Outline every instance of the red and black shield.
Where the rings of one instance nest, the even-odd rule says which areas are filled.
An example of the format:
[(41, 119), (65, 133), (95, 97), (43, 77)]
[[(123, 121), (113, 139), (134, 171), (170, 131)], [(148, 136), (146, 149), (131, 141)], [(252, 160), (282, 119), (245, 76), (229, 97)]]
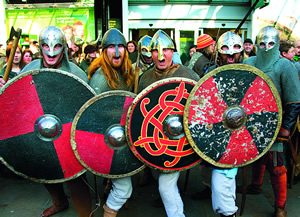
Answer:
[(128, 116), (126, 126), (126, 133), (128, 142), (134, 154), (143, 162), (150, 167), (166, 172), (173, 172), (188, 169), (200, 163), (201, 159), (194, 151), (188, 142), (184, 133), (183, 126), (183, 112), (185, 104), (190, 92), (196, 83), (195, 81), (183, 78), (170, 78), (155, 82), (143, 90), (135, 99), (128, 112)]
[(76, 156), (83, 166), (93, 173), (100, 176), (110, 178), (118, 178), (130, 176), (141, 171), (145, 167), (131, 152), (126, 140), (125, 131), (126, 116), (129, 108), (136, 95), (128, 91), (114, 90), (97, 95), (85, 103), (79, 111), (74, 119), (72, 126), (71, 143)]
[(186, 135), (192, 146), (201, 158), (216, 166), (226, 168), (230, 168), (243, 166), (253, 162), (265, 154), (274, 142), (279, 131), (281, 123), (282, 110), (280, 97), (275, 86), (268, 76), (256, 68), (247, 65), (239, 64), (232, 64), (217, 68), (202, 78), (197, 84), (192, 91), (187, 102), (184, 113), (184, 122)]
[(16, 173), (31, 180), (43, 183), (57, 183), (72, 179), (80, 175), (86, 171), (75, 157), (70, 142), (71, 127), (73, 119), (80, 108), (86, 101), (95, 95), (94, 91), (83, 81), (77, 77), (69, 73), (63, 71), (51, 69), (43, 69), (29, 71), (19, 75), (10, 81), (1, 89), (0, 98), (0, 106), (1, 110), (0, 115), (0, 154), (2, 162)]

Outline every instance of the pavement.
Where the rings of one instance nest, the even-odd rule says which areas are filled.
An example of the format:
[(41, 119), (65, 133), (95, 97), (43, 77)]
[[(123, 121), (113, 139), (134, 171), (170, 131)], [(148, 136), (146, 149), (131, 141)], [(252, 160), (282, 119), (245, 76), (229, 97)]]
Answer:
[[(0, 170), (0, 217), (39, 217), (44, 209), (48, 208), (52, 204), (51, 197), (41, 183), (32, 182), (14, 174), (5, 167)], [(123, 206), (119, 212), (117, 217), (165, 217), (167, 216), (163, 207), (157, 208), (153, 207), (152, 203), (158, 196), (158, 188), (156, 180), (144, 186), (137, 184), (142, 176), (143, 171), (132, 176), (134, 190), (127, 207)], [(182, 197), (184, 202), (185, 217), (214, 217), (219, 216), (212, 211), (211, 200), (208, 199), (197, 201), (191, 199), (191, 194), (195, 192), (203, 190), (204, 186), (200, 177), (199, 166), (195, 166), (189, 171), (188, 182), (186, 178), (187, 171), (182, 171), (178, 184), (179, 187), (183, 193)], [(246, 201), (245, 208), (242, 216), (247, 217), (271, 217), (274, 211), (273, 204), (275, 203), (268, 172), (264, 176), (263, 193), (259, 195), (246, 195)], [(94, 175), (88, 171), (87, 176), (90, 186), (91, 194), (93, 198), (94, 217), (103, 217), (103, 190), (105, 186), (102, 177)], [(298, 182), (288, 189), (288, 195), (286, 208), (288, 212), (288, 217), (300, 217), (300, 178)], [(78, 216), (74, 209), (70, 200), (70, 208), (53, 216), (56, 217), (74, 217)], [(237, 185), (241, 185), (243, 178), (243, 170), (240, 168), (237, 177)], [(240, 216), (242, 194), (237, 194), (236, 203), (239, 208), (238, 215)], [(248, 170), (247, 181), (249, 184), (251, 176), (251, 167), (247, 166)], [(69, 195), (67, 187), (65, 185), (65, 192)], [(101, 202), (95, 200), (100, 196)]]

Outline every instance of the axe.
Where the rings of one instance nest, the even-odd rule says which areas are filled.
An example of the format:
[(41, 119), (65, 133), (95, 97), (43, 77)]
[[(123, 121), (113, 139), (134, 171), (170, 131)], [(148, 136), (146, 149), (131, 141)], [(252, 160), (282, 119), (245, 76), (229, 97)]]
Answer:
[(13, 43), (9, 58), (7, 64), (5, 72), (3, 79), (6, 82), (8, 79), (10, 71), (11, 71), (13, 59), (14, 59), (15, 52), (20, 38), (21, 36), (22, 30), (18, 28), (16, 32), (12, 26), (11, 29), (9, 40), (13, 40)]

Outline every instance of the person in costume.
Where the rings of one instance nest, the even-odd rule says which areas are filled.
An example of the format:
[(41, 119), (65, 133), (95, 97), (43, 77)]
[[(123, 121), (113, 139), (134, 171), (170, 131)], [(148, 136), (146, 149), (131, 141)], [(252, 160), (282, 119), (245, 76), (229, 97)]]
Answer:
[[(20, 73), (26, 72), (27, 71), (45, 68), (49, 68), (62, 70), (70, 73), (76, 76), (81, 79), (88, 84), (88, 79), (84, 71), (80, 69), (77, 65), (69, 61), (67, 53), (67, 44), (65, 36), (63, 31), (59, 28), (55, 26), (47, 26), (41, 30), (39, 37), (39, 43), (42, 59), (38, 59), (34, 60), (30, 63), (24, 67)], [(89, 217), (92, 212), (91, 207), (91, 198), (88, 186), (83, 179), (86, 177), (83, 174), (82, 177), (78, 177), (72, 180), (66, 182), (67, 187), (69, 188), (72, 201), (77, 213), (78, 213), (79, 217)], [(44, 185), (50, 194), (52, 198), (53, 203), (50, 207), (43, 211), (41, 216), (44, 217), (52, 216), (53, 215), (64, 210), (68, 209), (69, 203), (66, 195), (63, 188), (63, 183), (57, 183), (53, 184), (44, 184)]]
[[(203, 184), (207, 187), (201, 192), (198, 192), (192, 195), (192, 199), (197, 200), (205, 199), (211, 195), (212, 205), (214, 212), (220, 214), (221, 217), (227, 216), (228, 217), (235, 217), (238, 209), (235, 202), (236, 196), (236, 177), (238, 170), (237, 168), (227, 169), (219, 168), (212, 165), (206, 162), (204, 162), (201, 167), (201, 176), (203, 180)], [(220, 66), (231, 64), (240, 63), (242, 51), (243, 51), (243, 44), (240, 36), (230, 31), (229, 31), (222, 34), (219, 39), (217, 43), (217, 60), (216, 64), (209, 67), (205, 74), (216, 68)], [(209, 173), (210, 174), (211, 180), (207, 179)]]
[[(90, 67), (89, 76), (90, 80), (89, 84), (94, 89), (97, 94), (112, 90), (122, 90), (131, 91), (134, 83), (134, 73), (127, 49), (125, 37), (119, 30), (112, 28), (105, 33), (102, 40), (102, 54), (93, 61)], [(104, 209), (104, 217), (115, 217), (120, 209), (130, 197), (133, 191), (131, 177), (125, 177), (123, 178), (119, 178), (111, 179), (112, 187), (108, 195), (106, 202), (103, 207)]]
[(150, 45), (152, 38), (151, 36), (145, 35), (139, 40), (138, 45), (138, 52), (137, 63), (136, 61), (133, 65), (132, 63), (133, 68), (138, 67), (140, 68), (139, 74), (140, 76), (151, 67), (154, 65), (153, 60), (151, 54), (151, 50)]
[[(165, 78), (178, 77), (182, 77), (191, 79), (197, 81), (199, 80), (199, 76), (195, 72), (191, 70), (186, 67), (179, 64), (174, 64), (172, 60), (173, 54), (175, 48), (173, 43), (170, 37), (162, 30), (158, 30), (154, 35), (151, 42), (151, 50), (152, 56), (154, 63), (154, 67), (148, 69), (140, 78), (138, 89), (139, 92), (153, 83), (157, 81)], [(168, 217), (184, 217), (184, 209), (183, 202), (181, 198), (177, 184), (181, 172), (168, 173), (164, 173), (160, 172), (158, 180), (159, 186), (159, 192)]]
[[(255, 67), (259, 69), (267, 75), (272, 80), (276, 87), (282, 100), (283, 116), (282, 124), (278, 136), (280, 137), (289, 138), (291, 130), (295, 124), (300, 110), (300, 88), (298, 74), (295, 67), (293, 65), (288, 59), (280, 58), (279, 44), (280, 34), (276, 28), (271, 26), (266, 26), (259, 31), (257, 37), (257, 48), (256, 57), (251, 57), (245, 60), (244, 63)], [(286, 217), (287, 213), (285, 209), (286, 205), (287, 189), (287, 170), (283, 161), (283, 143), (275, 142), (266, 154), (261, 158), (252, 164), (252, 182), (247, 188), (247, 193), (261, 193), (262, 189), (263, 177), (266, 167), (270, 173), (271, 182), (275, 198), (275, 217)]]
[[(236, 177), (238, 170), (238, 168), (227, 169), (212, 167), (211, 184), (211, 189), (212, 193), (211, 195), (212, 201), (212, 205), (214, 212), (219, 213), (221, 217), (235, 217), (238, 209), (235, 202), (236, 196)], [(217, 67), (226, 65), (231, 64), (240, 63), (243, 49), (243, 45), (242, 40), (240, 36), (230, 31), (229, 31), (222, 34), (218, 40), (217, 45), (217, 63), (209, 68), (207, 72), (208, 72)]]

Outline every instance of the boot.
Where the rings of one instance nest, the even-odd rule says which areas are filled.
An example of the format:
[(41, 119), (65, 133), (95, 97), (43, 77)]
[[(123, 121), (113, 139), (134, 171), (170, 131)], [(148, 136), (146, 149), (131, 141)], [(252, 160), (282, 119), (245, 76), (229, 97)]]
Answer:
[(113, 210), (109, 208), (106, 204), (103, 205), (104, 213), (103, 217), (116, 217), (118, 212), (118, 211)]
[(278, 217), (287, 217), (287, 213), (284, 209), (277, 207), (276, 207), (275, 211), (275, 215), (273, 216)]

